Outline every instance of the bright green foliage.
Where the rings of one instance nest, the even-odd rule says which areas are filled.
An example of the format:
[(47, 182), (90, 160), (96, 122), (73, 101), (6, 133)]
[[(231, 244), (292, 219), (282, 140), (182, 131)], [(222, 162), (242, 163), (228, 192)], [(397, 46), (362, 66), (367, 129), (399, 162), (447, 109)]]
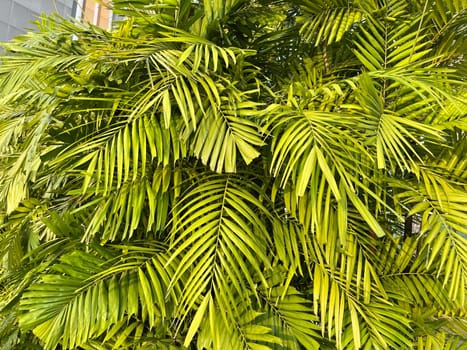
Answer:
[(110, 31), (57, 17), (41, 18), (38, 30), (3, 44), (0, 73), (0, 349), (204, 349), (208, 350), (391, 349), (466, 349), (467, 216), (466, 55), (466, 0), (306, 0), (284, 1), (248, 0), (113, 0), (113, 12), (124, 18)]

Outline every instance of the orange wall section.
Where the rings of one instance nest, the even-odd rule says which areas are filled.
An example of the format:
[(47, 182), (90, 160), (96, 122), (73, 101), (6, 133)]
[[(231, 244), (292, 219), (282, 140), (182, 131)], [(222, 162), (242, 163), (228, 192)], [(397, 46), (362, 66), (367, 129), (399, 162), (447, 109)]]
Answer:
[(109, 8), (97, 3), (92, 0), (84, 0), (83, 5), (82, 11), (82, 15), (84, 20), (99, 26), (105, 29), (109, 29), (111, 25), (111, 18), (112, 14)]

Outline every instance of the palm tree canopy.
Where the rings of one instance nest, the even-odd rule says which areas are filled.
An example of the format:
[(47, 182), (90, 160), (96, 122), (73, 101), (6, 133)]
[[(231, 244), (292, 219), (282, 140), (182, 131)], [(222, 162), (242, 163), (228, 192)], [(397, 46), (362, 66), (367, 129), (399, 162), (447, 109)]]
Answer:
[(290, 0), (113, 0), (112, 11), (121, 18), (110, 31), (57, 16), (41, 17), (36, 30), (3, 44), (0, 75), (0, 349), (220, 349), (249, 350), (352, 349), (467, 349), (466, 289), (467, 275), (467, 164), (465, 64), (467, 7), (466, 0)]

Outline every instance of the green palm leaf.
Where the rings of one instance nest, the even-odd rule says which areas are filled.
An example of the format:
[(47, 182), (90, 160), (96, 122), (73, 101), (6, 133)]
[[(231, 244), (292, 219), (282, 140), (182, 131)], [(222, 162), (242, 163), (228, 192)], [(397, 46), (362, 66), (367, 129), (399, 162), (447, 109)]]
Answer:
[[(180, 301), (180, 313), (185, 314), (196, 307), (200, 298), (205, 298), (198, 310), (202, 318), (201, 305), (204, 311), (211, 299), (225, 311), (232, 310), (225, 315), (226, 319), (241, 313), (236, 308), (234, 294), (242, 295), (247, 289), (256, 290), (255, 275), (264, 276), (262, 270), (270, 265), (265, 251), (269, 243), (268, 231), (260, 218), (269, 216), (268, 211), (258, 198), (261, 190), (255, 186), (243, 187), (239, 176), (214, 175), (200, 183), (195, 182), (182, 197), (176, 207), (177, 215), (171, 232), (172, 248), (172, 259), (179, 258), (180, 264), (172, 279), (175, 284), (183, 275), (187, 278), (183, 297)], [(204, 212), (204, 207), (210, 210)]]
[[(34, 329), (34, 333), (43, 340), (47, 349), (53, 349), (59, 342), (73, 348), (105, 333), (110, 340), (121, 327), (123, 318), (128, 322), (133, 315), (142, 317), (148, 321), (151, 327), (165, 320), (168, 305), (165, 297), (169, 280), (170, 268), (166, 267), (164, 255), (164, 247), (156, 246), (144, 249), (136, 247), (125, 246), (121, 248), (129, 252), (122, 256), (123, 262), (113, 266), (96, 255), (79, 251), (62, 256), (59, 263), (52, 265), (49, 272), (41, 274), (38, 281), (30, 285), (25, 292), (20, 305), (22, 313), (19, 317), (21, 327), (25, 329)], [(172, 299), (179, 290), (175, 286), (171, 294)], [(124, 334), (129, 334), (135, 329), (135, 325)], [(86, 324), (86, 327), (78, 327), (79, 324)]]

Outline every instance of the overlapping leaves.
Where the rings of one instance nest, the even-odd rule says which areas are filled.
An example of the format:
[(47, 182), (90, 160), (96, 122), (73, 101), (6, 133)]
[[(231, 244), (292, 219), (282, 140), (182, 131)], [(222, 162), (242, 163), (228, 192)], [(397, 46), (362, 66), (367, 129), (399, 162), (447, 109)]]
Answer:
[(115, 0), (113, 10), (123, 16), (112, 32), (62, 19), (42, 19), (39, 33), (31, 33), (8, 44), (0, 68), (0, 242), (0, 311), (2, 346), (99, 349), (126, 348), (257, 349), (452, 349), (465, 343), (466, 224), (465, 219), (465, 111), (464, 58), (465, 5), (463, 1), (273, 1), (181, 1)]
[[(236, 308), (237, 304), (233, 295), (243, 295), (248, 290), (255, 291), (258, 277), (264, 284), (263, 270), (271, 265), (267, 255), (267, 248), (270, 241), (265, 221), (270, 215), (266, 207), (261, 201), (261, 190), (252, 183), (246, 187), (241, 178), (255, 178), (251, 174), (242, 175), (213, 175), (198, 183), (195, 176), (193, 184), (182, 197), (175, 210), (171, 233), (172, 245), (171, 249), (172, 259), (179, 259), (180, 263), (173, 277), (174, 283), (186, 275), (183, 297), (179, 302), (179, 308), (184, 315), (201, 303), (195, 317), (197, 325), (191, 327), (197, 328), (211, 299), (224, 310), (225, 321), (241, 313)], [(199, 311), (203, 305), (203, 312)]]

